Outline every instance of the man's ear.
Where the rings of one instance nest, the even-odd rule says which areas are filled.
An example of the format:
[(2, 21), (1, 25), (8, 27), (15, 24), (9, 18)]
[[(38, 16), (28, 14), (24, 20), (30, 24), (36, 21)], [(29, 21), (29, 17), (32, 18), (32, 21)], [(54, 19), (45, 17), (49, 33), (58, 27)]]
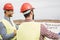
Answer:
[(32, 10), (30, 14), (33, 15), (33, 14)]

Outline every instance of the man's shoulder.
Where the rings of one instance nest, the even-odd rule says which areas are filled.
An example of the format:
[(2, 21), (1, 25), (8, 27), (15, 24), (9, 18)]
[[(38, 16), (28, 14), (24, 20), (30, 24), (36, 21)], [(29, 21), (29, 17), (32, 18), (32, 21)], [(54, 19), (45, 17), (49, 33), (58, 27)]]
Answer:
[(1, 20), (0, 22), (0, 27), (3, 26), (4, 26)]

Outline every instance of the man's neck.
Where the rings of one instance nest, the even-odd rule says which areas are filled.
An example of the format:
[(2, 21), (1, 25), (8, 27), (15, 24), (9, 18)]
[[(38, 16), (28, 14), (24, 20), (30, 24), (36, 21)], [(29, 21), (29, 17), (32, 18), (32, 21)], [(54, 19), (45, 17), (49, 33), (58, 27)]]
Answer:
[(10, 20), (10, 16), (9, 18), (6, 14), (4, 17), (4, 18), (9, 21)]
[(25, 21), (28, 22), (35, 21), (33, 19), (29, 18), (25, 18)]
[(7, 15), (4, 16), (9, 18), (11, 18)]

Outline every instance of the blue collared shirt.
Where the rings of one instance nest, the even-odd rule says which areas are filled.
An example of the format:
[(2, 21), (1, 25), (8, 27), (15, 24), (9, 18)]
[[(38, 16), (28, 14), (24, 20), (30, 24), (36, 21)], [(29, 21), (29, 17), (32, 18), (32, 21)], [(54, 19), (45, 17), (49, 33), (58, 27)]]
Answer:
[[(0, 24), (0, 36), (1, 34), (3, 39), (1, 40), (11, 40), (14, 36), (14, 32), (10, 34), (7, 34), (7, 31), (3, 23), (1, 21)], [(13, 26), (11, 21), (9, 20), (11, 19), (5, 16), (4, 19), (5, 19), (10, 22), (11, 25)], [(18, 30), (17, 26), (16, 27)]]

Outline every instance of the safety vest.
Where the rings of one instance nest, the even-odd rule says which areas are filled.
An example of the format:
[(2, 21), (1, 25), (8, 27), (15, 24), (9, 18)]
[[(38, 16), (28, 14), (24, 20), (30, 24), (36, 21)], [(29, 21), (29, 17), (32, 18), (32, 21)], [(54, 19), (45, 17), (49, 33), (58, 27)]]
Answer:
[[(3, 19), (1, 21), (4, 25), (7, 31), (7, 34), (9, 34), (13, 32), (15, 32), (13, 31), (17, 29), (16, 28), (14, 24), (13, 23), (12, 21), (13, 27), (7, 20)], [(15, 37), (10, 40), (15, 40), (16, 39), (16, 35)]]
[(19, 28), (17, 32), (17, 40), (39, 40), (40, 36), (40, 23), (36, 22), (26, 22), (22, 23), (20, 26), (19, 24)]

